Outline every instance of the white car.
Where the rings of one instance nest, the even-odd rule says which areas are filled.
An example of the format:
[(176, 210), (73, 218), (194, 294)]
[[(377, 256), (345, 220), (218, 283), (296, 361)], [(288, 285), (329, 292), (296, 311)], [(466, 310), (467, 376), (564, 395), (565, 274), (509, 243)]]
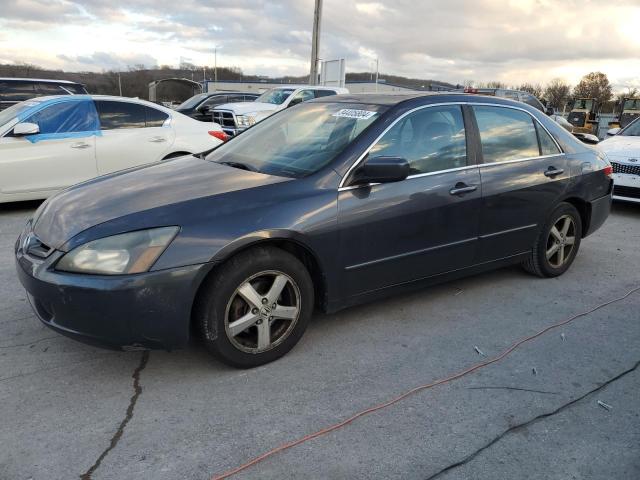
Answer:
[(218, 106), (212, 110), (213, 121), (221, 125), (226, 134), (233, 136), (276, 112), (312, 99), (327, 96), (349, 93), (348, 89), (337, 87), (288, 85), (273, 88), (264, 92), (254, 102), (229, 103)]
[(607, 138), (598, 144), (598, 148), (604, 152), (608, 157), (613, 168), (614, 189), (613, 194), (614, 199), (640, 203), (640, 117), (622, 129), (616, 128), (608, 131), (609, 138)]
[(85, 95), (41, 97), (25, 101), (0, 112), (0, 203), (25, 200), (44, 199), (62, 189), (97, 176), (182, 155), (197, 153), (213, 148), (223, 142), (227, 137), (218, 124), (201, 122), (153, 103), (131, 98)]

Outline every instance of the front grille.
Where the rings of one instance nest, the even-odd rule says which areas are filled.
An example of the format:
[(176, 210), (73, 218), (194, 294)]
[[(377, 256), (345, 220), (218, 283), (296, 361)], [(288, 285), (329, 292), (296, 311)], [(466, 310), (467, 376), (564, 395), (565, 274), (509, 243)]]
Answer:
[(640, 199), (640, 188), (631, 187), (625, 186), (616, 186), (614, 183), (613, 195), (618, 196), (637, 199)]
[(613, 173), (631, 174), (640, 176), (640, 165), (633, 165), (623, 164), (615, 162), (611, 162), (613, 169)]
[(579, 127), (581, 127), (585, 125), (586, 116), (586, 112), (574, 112), (576, 113), (571, 113), (568, 118), (568, 121), (573, 125)]
[(212, 114), (213, 118), (213, 122), (218, 124), (224, 128), (231, 128), (235, 129), (236, 127), (235, 118), (232, 112), (223, 110), (216, 110), (214, 109)]

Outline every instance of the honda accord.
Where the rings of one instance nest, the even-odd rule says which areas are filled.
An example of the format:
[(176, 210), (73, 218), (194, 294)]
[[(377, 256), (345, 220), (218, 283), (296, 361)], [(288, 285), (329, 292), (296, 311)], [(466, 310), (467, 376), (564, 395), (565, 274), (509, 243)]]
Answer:
[(323, 97), (282, 111), (203, 155), (186, 156), (123, 172), (106, 175), (66, 189), (40, 206), (18, 239), (15, 248), (18, 274), (37, 316), (47, 327), (85, 342), (122, 349), (175, 348), (186, 345), (192, 331), (200, 334), (209, 350), (222, 361), (237, 367), (251, 367), (275, 360), (289, 351), (302, 337), (315, 307), (330, 312), (371, 299), (515, 263), (541, 278), (564, 274), (575, 259), (582, 239), (600, 227), (610, 212), (613, 170), (603, 154), (584, 145), (539, 110), (511, 100), (460, 94), (359, 95)]

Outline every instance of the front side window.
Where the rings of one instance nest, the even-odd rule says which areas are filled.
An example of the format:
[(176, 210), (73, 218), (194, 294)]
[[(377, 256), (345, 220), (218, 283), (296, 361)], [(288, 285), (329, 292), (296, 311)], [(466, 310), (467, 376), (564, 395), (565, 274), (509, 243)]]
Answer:
[(385, 106), (373, 105), (337, 103), (306, 103), (294, 108), (285, 110), (262, 121), (229, 142), (219, 146), (206, 157), (207, 160), (243, 169), (279, 176), (298, 178), (314, 173), (327, 165), (352, 142), (386, 110)]
[(428, 107), (408, 115), (399, 121), (388, 131), (384, 135), (369, 152), (369, 157), (382, 156), (391, 156), (404, 158), (410, 163), (410, 175), (428, 173), (467, 166), (465, 130), (461, 106), (444, 106), (442, 107)]
[(210, 106), (219, 105), (226, 103), (230, 103), (236, 101), (233, 99), (225, 95), (216, 95), (218, 96), (213, 96), (208, 99), (199, 106), (199, 108)]
[(305, 102), (314, 98), (314, 92), (311, 90), (302, 90), (296, 94), (291, 100), (291, 103), (300, 103)]
[(90, 100), (84, 101), (71, 101), (54, 104), (46, 107), (27, 118), (23, 122), (34, 123), (39, 126), (39, 134), (58, 134), (67, 133), (88, 132), (97, 130), (97, 118), (95, 108)]
[(536, 130), (532, 118), (528, 113), (510, 108), (482, 106), (472, 106), (474, 111), (480, 135), (484, 163), (491, 163), (535, 157), (540, 156)]
[(135, 103), (103, 100), (99, 100), (95, 102), (99, 114), (101, 130), (137, 128), (145, 128), (146, 120), (145, 106)]

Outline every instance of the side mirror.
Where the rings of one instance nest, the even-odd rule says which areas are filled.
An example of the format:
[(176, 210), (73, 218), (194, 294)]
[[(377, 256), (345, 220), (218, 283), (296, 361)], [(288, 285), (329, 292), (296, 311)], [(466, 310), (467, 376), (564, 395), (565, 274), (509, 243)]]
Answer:
[(288, 105), (287, 108), (289, 108), (298, 104), (302, 103), (303, 101), (302, 97), (298, 97), (293, 99), (292, 99)]
[(554, 108), (550, 106), (549, 106), (545, 108), (545, 113), (549, 116), (553, 115), (555, 112), (554, 113)]
[(621, 128), (617, 127), (608, 130), (607, 133), (608, 136), (614, 136), (618, 134), (620, 132)]
[(26, 122), (22, 123), (18, 123), (13, 129), (13, 136), (23, 136), (37, 134), (39, 133), (39, 127), (37, 124)]
[(382, 156), (367, 159), (356, 171), (350, 185), (359, 185), (371, 183), (387, 183), (400, 181), (405, 179), (409, 176), (410, 167), (408, 161), (402, 157)]
[(591, 134), (581, 133), (574, 132), (573, 135), (577, 138), (584, 143), (593, 145), (598, 144), (600, 140), (597, 136)]

